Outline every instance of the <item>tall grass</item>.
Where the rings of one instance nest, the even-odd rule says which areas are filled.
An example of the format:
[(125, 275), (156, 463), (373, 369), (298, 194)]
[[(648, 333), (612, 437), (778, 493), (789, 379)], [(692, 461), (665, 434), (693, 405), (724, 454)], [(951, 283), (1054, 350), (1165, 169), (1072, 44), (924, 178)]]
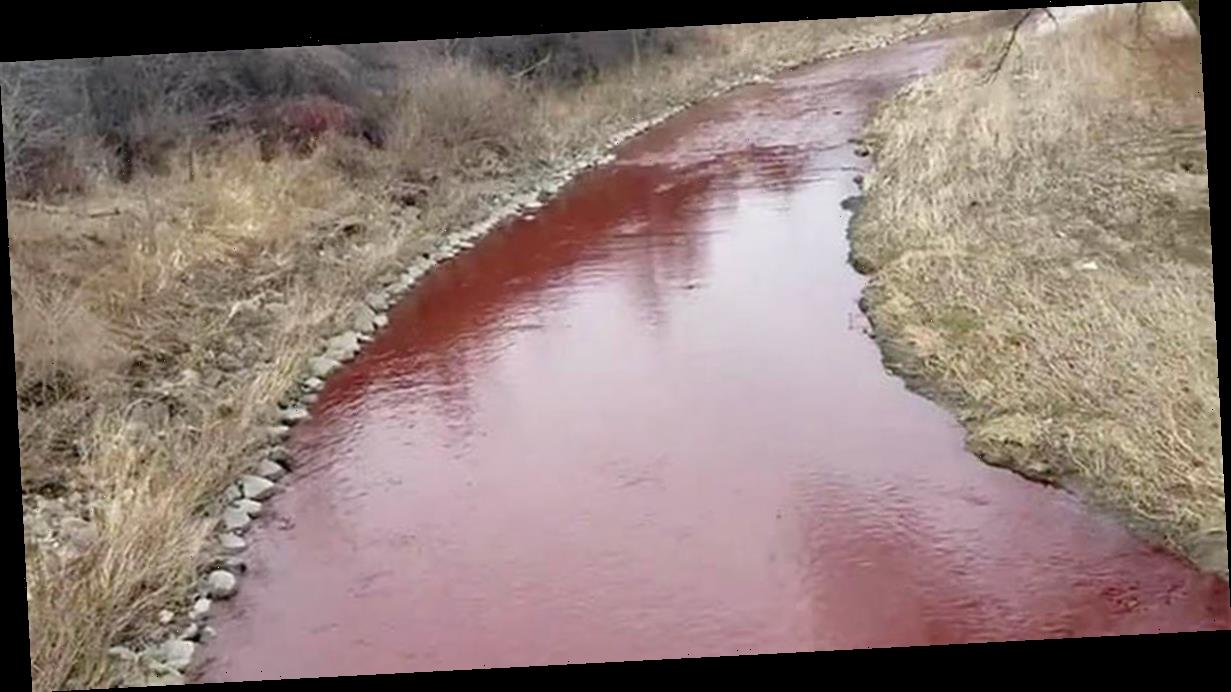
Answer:
[(971, 49), (942, 74), (921, 82), (882, 111), (872, 128), (877, 167), (867, 180), (869, 199), (852, 231), (854, 261), (872, 276), (866, 299), (891, 363), (921, 387), (955, 407), (969, 428), (971, 446), (988, 461), (1082, 488), (1091, 497), (1210, 569), (1226, 574), (1226, 529), (1202, 78), (1198, 41), (1177, 3), (1150, 3), (1143, 17), (1127, 5), (1093, 14), (1056, 33), (1018, 36), (1021, 44), (994, 78), (989, 74), (1007, 38), (1001, 35)]

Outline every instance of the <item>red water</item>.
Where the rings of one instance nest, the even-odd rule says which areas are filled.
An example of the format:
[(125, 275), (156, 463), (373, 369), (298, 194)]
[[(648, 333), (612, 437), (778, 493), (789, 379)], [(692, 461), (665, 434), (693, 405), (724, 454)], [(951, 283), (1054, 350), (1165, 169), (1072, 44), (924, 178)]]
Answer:
[(963, 434), (952, 418), (886, 373), (856, 308), (863, 281), (848, 265), (842, 199), (857, 192), (852, 176), (866, 165), (847, 140), (858, 134), (872, 104), (941, 59), (944, 42), (926, 41), (826, 63), (697, 107), (627, 145), (613, 164), (585, 175), (535, 217), (512, 222), (430, 277), (393, 313), (389, 328), (330, 383), (292, 443), (302, 466), (256, 533), (240, 595), (221, 614), (203, 678), (221, 681), (1229, 628), (1231, 617), (1227, 585), (1143, 544), (1066, 494), (983, 464), (963, 450)]

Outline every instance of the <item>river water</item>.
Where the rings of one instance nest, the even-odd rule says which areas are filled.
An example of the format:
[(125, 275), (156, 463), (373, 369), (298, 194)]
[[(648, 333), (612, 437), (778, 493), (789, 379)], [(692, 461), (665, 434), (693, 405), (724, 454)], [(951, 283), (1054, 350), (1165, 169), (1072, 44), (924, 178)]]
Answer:
[(432, 272), (392, 313), (390, 325), (353, 363), (333, 377), (291, 443), (301, 466), (254, 534), (240, 593), (221, 610), (202, 676), (207, 681), (246, 680), (1229, 628), (1227, 585), (1144, 543), (1067, 494), (983, 464), (966, 452), (955, 419), (887, 374), (856, 304), (864, 281), (848, 266), (844, 198), (858, 193), (853, 177), (867, 165), (852, 146), (875, 103), (942, 60), (947, 41), (938, 37), (826, 62), (694, 107), (622, 147), (615, 162), (582, 175), (536, 215), (505, 223), (471, 251)]

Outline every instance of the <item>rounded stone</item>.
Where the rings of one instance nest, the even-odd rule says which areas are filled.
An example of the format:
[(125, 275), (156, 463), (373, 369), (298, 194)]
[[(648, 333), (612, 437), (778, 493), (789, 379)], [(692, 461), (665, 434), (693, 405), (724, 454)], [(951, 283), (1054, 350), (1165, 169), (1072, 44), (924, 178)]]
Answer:
[(199, 619), (207, 617), (211, 611), (212, 602), (210, 598), (203, 597), (197, 599), (193, 604), (189, 612), (190, 619)]
[(257, 474), (272, 481), (276, 481), (281, 478), (286, 474), (286, 469), (281, 465), (276, 462), (269, 459), (262, 459), (257, 466)]
[(262, 509), (262, 504), (259, 502), (245, 498), (232, 503), (232, 506), (239, 510), (244, 512), (252, 517), (258, 516)]
[(365, 299), (365, 303), (378, 313), (389, 308), (389, 301), (385, 295), (379, 292), (374, 292), (367, 295)]
[(142, 681), (140, 685), (131, 685), (134, 686), (172, 686), (185, 685), (186, 681), (182, 673), (172, 669), (167, 669), (152, 673)]
[(234, 507), (227, 507), (222, 514), (222, 521), (223, 525), (227, 531), (243, 531), (251, 522), (251, 517), (246, 513)]
[(244, 475), (239, 480), (239, 486), (245, 498), (256, 500), (261, 500), (267, 498), (273, 493), (276, 486), (272, 481), (257, 475)]
[(310, 359), (308, 366), (312, 375), (319, 378), (325, 378), (334, 371), (341, 365), (336, 359), (326, 356), (319, 356)]
[(247, 569), (247, 563), (242, 557), (234, 556), (227, 556), (221, 562), (222, 568), (233, 572), (243, 574)]
[(227, 599), (234, 595), (237, 589), (237, 580), (234, 574), (225, 570), (215, 570), (208, 575), (207, 580), (208, 589), (212, 598), (217, 599)]
[(165, 643), (161, 646), (159, 652), (161, 660), (169, 667), (181, 671), (188, 667), (196, 648), (196, 644), (190, 641), (182, 640), (173, 640)]
[(325, 347), (329, 355), (334, 358), (343, 357), (348, 357), (359, 351), (359, 333), (355, 331), (348, 331), (331, 338)]
[(374, 328), (374, 321), (376, 313), (369, 305), (363, 304), (356, 309), (352, 318), (352, 328), (359, 333), (370, 333)]
[(311, 416), (305, 408), (298, 406), (293, 406), (282, 410), (280, 416), (283, 422), (287, 424), (296, 424), (306, 420)]

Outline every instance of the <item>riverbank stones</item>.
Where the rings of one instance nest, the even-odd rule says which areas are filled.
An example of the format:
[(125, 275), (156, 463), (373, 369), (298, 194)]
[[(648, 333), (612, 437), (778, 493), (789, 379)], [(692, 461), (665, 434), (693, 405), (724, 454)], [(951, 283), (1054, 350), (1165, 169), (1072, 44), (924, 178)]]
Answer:
[(245, 475), (240, 478), (239, 485), (244, 497), (253, 500), (261, 500), (267, 498), (273, 493), (276, 486), (272, 481), (257, 475)]
[(207, 580), (207, 586), (210, 597), (214, 599), (225, 599), (229, 598), (235, 594), (237, 590), (237, 580), (234, 574), (225, 570), (215, 570), (208, 575)]

